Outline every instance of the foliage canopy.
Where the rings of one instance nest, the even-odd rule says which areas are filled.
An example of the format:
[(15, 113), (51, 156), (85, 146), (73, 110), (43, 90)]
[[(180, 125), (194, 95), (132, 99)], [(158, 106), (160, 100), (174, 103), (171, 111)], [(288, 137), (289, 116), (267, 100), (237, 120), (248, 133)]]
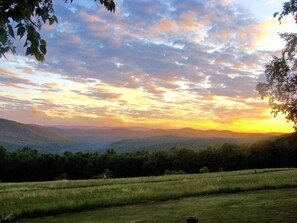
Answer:
[[(294, 128), (297, 132), (297, 60), (296, 56), (297, 38), (297, 33), (284, 33), (279, 35), (286, 43), (285, 47), (282, 51), (281, 57), (273, 56), (272, 60), (266, 65), (265, 73), (266, 77), (266, 82), (259, 83), (256, 88), (262, 97), (262, 99), (267, 96), (269, 99), (269, 103), (272, 109), (272, 113), (276, 116), (280, 113), (283, 113), (288, 121), (292, 121), (294, 124)], [(283, 11), (274, 13), (274, 17), (278, 17), (280, 23), (284, 16), (292, 15), (297, 23), (297, 0), (290, 0), (290, 1), (283, 3)]]

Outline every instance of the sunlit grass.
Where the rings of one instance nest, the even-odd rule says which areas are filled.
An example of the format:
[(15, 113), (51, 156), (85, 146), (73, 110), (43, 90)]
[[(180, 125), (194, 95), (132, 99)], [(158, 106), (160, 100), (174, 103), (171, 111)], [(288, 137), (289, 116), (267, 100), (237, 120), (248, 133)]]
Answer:
[(124, 206), (99, 209), (91, 211), (86, 211), (77, 213), (65, 214), (53, 217), (30, 219), (21, 222), (24, 223), (53, 223), (57, 222), (62, 223), (70, 222), (83, 223), (113, 223), (117, 222), (126, 223), (134, 223), (138, 222), (147, 223), (183, 223), (188, 217), (193, 216), (199, 219), (199, 222), (215, 223), (219, 222), (234, 223), (242, 222), (257, 223), (265, 222), (274, 223), (295, 223), (297, 216), (297, 201), (296, 197), (297, 189), (282, 189), (254, 191), (231, 194), (220, 194), (200, 196), (162, 202), (157, 202)]
[(74, 212), (99, 208), (154, 202), (164, 201), (188, 197), (224, 193), (233, 193), (238, 192), (269, 189), (290, 188), (297, 187), (297, 169), (267, 169), (265, 170), (250, 170), (205, 174), (183, 175), (175, 175), (152, 177), (118, 179), (66, 181), (40, 182), (30, 183), (4, 183), (0, 184), (0, 216), (2, 221), (20, 219), (26, 217), (36, 217), (53, 215), (68, 212)]

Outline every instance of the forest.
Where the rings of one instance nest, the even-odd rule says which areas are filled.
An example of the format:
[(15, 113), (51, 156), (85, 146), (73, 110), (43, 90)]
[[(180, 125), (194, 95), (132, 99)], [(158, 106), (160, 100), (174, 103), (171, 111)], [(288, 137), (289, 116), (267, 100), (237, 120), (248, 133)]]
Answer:
[(211, 146), (204, 150), (182, 149), (172, 148), (168, 150), (161, 150), (150, 152), (146, 151), (142, 151), (119, 153), (112, 149), (108, 149), (105, 153), (91, 152), (93, 153), (71, 152), (66, 152), (61, 155), (57, 154), (42, 153), (28, 147), (12, 152), (8, 152), (4, 147), (0, 146), (0, 182), (9, 182), (47, 181), (65, 179), (73, 180), (82, 179), (113, 178), (135, 177), (142, 176), (152, 176), (168, 174), (178, 174), (211, 172), (265, 168), (292, 167), (297, 167), (297, 134), (296, 133), (273, 140), (260, 141), (252, 144), (243, 144), (241, 145), (228, 143), (218, 146)]

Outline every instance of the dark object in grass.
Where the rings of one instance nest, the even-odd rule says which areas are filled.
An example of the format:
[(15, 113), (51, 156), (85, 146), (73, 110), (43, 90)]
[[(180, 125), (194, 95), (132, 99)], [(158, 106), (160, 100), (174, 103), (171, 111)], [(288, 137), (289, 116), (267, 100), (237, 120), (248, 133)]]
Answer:
[(188, 218), (186, 223), (198, 223), (198, 219), (194, 217), (190, 217)]

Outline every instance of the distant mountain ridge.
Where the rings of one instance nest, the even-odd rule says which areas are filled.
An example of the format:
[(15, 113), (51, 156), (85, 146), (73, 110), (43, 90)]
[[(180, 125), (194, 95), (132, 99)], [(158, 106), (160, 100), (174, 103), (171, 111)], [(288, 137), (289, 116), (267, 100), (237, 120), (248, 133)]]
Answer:
[(107, 127), (101, 128), (78, 128), (48, 127), (36, 125), (24, 124), (9, 120), (4, 119), (0, 119), (0, 144), (10, 150), (14, 150), (26, 147), (30, 147), (41, 151), (48, 152), (61, 153), (65, 151), (101, 151), (111, 147), (119, 151), (142, 150), (153, 150), (162, 148), (167, 149), (173, 147), (182, 147), (186, 148), (191, 147), (204, 148), (210, 145), (219, 144), (226, 142), (253, 142), (261, 139), (265, 139), (281, 135), (281, 133), (271, 133), (267, 134), (251, 133), (238, 133), (230, 131), (206, 130), (198, 130), (189, 128), (175, 129), (158, 129), (134, 128), (111, 128)]
[(47, 145), (53, 145), (57, 147), (63, 142), (65, 142), (69, 139), (65, 136), (61, 135), (54, 132), (49, 131), (45, 128), (34, 125), (26, 125), (12, 121), (3, 119), (0, 119), (0, 144), (8, 148), (6, 149), (12, 149), (12, 150), (28, 146), (29, 147), (42, 148)]

